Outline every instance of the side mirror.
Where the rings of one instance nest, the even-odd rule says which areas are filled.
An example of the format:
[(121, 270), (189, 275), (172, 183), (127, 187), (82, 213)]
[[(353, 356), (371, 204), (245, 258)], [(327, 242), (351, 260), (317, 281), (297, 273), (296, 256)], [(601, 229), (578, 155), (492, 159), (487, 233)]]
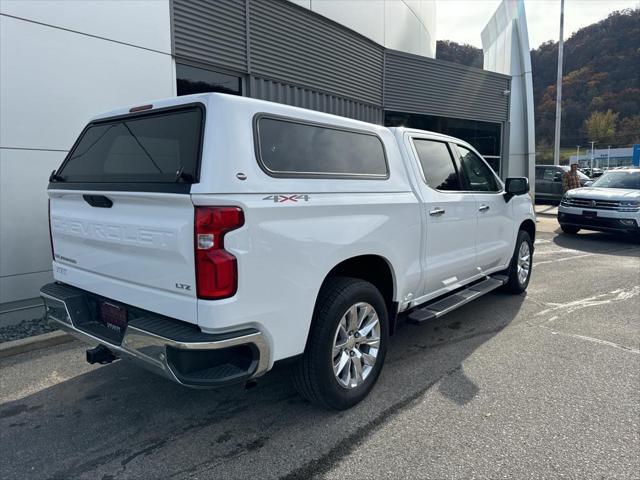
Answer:
[(584, 186), (585, 187), (589, 187), (593, 185), (594, 181), (590, 180), (589, 181), (585, 181)]
[(558, 172), (554, 174), (553, 182), (561, 182), (562, 180), (562, 174), (559, 172)]
[(505, 188), (505, 201), (509, 201), (512, 197), (527, 194), (530, 190), (529, 181), (527, 177), (511, 177), (506, 179)]

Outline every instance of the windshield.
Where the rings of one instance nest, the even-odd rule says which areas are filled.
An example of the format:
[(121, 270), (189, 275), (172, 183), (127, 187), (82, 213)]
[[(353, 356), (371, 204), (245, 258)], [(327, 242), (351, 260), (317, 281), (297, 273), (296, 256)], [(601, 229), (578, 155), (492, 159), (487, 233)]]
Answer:
[(92, 123), (86, 128), (56, 175), (56, 180), (64, 182), (115, 183), (171, 183), (181, 181), (189, 183), (196, 182), (199, 164), (202, 126), (202, 108), (194, 106), (166, 111), (155, 112)]
[(608, 188), (631, 189), (636, 189), (640, 190), (640, 171), (612, 171), (607, 172), (593, 183), (592, 187)]

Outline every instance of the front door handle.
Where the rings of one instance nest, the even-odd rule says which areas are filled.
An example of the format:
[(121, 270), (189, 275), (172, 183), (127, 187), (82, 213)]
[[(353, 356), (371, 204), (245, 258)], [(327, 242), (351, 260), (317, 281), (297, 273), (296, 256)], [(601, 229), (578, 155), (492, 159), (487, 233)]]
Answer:
[(490, 206), (488, 205), (483, 205), (479, 207), (479, 211), (482, 212), (488, 211), (490, 208)]
[(434, 209), (429, 212), (429, 215), (433, 216), (437, 216), (442, 215), (445, 213), (445, 210), (438, 207)]

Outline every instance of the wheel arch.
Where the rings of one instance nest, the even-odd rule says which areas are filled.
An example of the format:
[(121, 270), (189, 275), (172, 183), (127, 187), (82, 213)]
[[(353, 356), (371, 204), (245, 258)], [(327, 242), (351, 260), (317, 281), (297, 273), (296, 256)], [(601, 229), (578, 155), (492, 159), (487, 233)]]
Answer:
[(530, 219), (526, 219), (521, 223), (519, 227), (519, 231), (522, 230), (528, 233), (529, 237), (530, 237), (532, 242), (536, 241), (535, 240), (536, 232), (536, 226), (534, 221)]
[(390, 333), (394, 333), (398, 308), (398, 303), (394, 300), (397, 286), (395, 274), (391, 263), (384, 256), (373, 254), (365, 254), (356, 256), (342, 260), (330, 270), (324, 278), (316, 299), (317, 304), (320, 291), (332, 278), (340, 276), (356, 278), (367, 281), (375, 286), (381, 293), (386, 303), (389, 321), (389, 329)]

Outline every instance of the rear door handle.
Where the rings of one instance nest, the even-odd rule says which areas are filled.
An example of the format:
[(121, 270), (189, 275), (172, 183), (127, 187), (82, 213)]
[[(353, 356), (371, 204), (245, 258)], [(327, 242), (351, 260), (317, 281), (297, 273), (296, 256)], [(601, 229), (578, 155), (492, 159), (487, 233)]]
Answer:
[(490, 207), (489, 205), (483, 205), (479, 207), (479, 211), (482, 212), (487, 211), (491, 208)]
[(430, 211), (429, 210), (429, 215), (433, 216), (437, 216), (442, 215), (445, 213), (445, 210), (438, 207)]

